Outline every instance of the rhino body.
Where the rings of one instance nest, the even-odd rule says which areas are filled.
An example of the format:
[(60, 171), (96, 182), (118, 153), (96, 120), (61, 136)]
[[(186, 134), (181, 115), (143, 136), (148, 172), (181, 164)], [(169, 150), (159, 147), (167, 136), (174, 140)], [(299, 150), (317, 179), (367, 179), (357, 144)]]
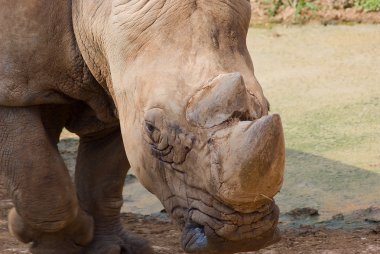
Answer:
[[(143, 185), (160, 199), (170, 216), (182, 232), (181, 246), (189, 253), (230, 253), (260, 249), (278, 240), (277, 224), (279, 212), (273, 198), (282, 186), (284, 166), (284, 140), (280, 117), (276, 115), (268, 115), (269, 105), (254, 75), (252, 62), (246, 46), (246, 39), (250, 18), (250, 3), (246, 0), (114, 0), (110, 1), (92, 0), (0, 0), (0, 173), (12, 197), (15, 207), (9, 214), (9, 231), (22, 242), (31, 243), (31, 253), (112, 253), (154, 253), (145, 240), (123, 230), (119, 216), (122, 203), (122, 188), (128, 168), (132, 167)], [(74, 185), (56, 147), (63, 127), (79, 135), (80, 141)]]

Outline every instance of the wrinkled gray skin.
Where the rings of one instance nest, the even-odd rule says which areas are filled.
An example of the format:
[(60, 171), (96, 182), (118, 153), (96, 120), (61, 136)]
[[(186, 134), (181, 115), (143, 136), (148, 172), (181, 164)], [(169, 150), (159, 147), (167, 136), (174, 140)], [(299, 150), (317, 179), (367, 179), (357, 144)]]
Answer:
[[(61, 0), (0, 0), (0, 174), (5, 180), (16, 207), (9, 214), (9, 231), (24, 243), (32, 242), (31, 253), (85, 253), (100, 254), (153, 252), (146, 241), (123, 230), (119, 217), (122, 200), (122, 188), (127, 170), (131, 165), (144, 186), (159, 198), (182, 233), (181, 243), (185, 251), (200, 253), (228, 253), (260, 249), (278, 240), (277, 226), (278, 210), (272, 199), (282, 186), (284, 163), (284, 140), (279, 115), (268, 115), (268, 103), (253, 73), (253, 66), (245, 43), (250, 17), (250, 4), (248, 0)], [(58, 136), (64, 127), (80, 135), (80, 144), (74, 186), (57, 149)]]

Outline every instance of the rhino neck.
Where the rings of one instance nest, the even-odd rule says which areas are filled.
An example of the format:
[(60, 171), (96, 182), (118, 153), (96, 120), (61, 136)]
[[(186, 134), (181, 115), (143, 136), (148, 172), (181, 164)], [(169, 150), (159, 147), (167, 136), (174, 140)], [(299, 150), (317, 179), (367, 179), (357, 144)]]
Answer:
[(91, 0), (72, 0), (72, 15), (74, 32), (79, 49), (84, 60), (91, 73), (108, 94), (114, 97), (108, 62), (105, 56), (105, 52), (104, 37), (105, 31), (111, 11), (111, 1)]

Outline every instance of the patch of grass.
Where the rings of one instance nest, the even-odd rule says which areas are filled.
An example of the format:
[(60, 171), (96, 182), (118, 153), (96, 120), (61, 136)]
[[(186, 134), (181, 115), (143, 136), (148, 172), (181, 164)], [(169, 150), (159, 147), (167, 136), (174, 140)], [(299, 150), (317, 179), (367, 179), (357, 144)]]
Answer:
[(295, 9), (295, 15), (300, 17), (302, 10), (308, 9), (309, 10), (316, 11), (320, 8), (317, 5), (311, 2), (303, 0), (298, 0), (300, 1), (296, 1), (295, 5), (294, 3)]
[[(356, 24), (361, 23), (379, 23), (379, 19), (377, 15), (373, 15), (369, 12), (376, 12), (380, 13), (380, 0), (299, 0), (251, 0), (254, 13), (252, 17), (251, 24), (264, 23), (278, 24), (280, 23), (298, 25), (302, 25), (311, 22), (319, 21), (324, 25), (329, 25), (344, 24), (347, 22), (351, 22)], [(351, 11), (346, 12), (347, 8)]]
[(322, 154), (342, 150), (353, 150), (358, 145), (364, 143), (370, 143), (380, 133), (372, 128), (378, 126), (380, 115), (378, 109), (380, 102), (380, 98), (369, 98), (369, 101), (362, 101), (351, 103), (345, 105), (327, 106), (309, 111), (300, 118), (289, 119), (284, 127), (287, 135), (287, 145), (298, 150)]
[(274, 0), (271, 4), (273, 7), (269, 9), (268, 10), (268, 14), (272, 17), (276, 16), (277, 15), (280, 8), (280, 7), (284, 5), (284, 2), (281, 0)]
[(357, 1), (356, 2), (356, 7), (360, 9), (362, 9), (368, 12), (373, 12), (380, 11), (380, 0), (359, 0)]
[(320, 9), (320, 7), (316, 4), (311, 1), (305, 0), (295, 0), (293, 1), (289, 0), (285, 1), (281, 0), (265, 0), (265, 3), (271, 6), (268, 10), (268, 12), (269, 16), (273, 17), (277, 15), (282, 7), (290, 7), (294, 8), (295, 12), (295, 16), (300, 16), (303, 10), (307, 10), (316, 11)]

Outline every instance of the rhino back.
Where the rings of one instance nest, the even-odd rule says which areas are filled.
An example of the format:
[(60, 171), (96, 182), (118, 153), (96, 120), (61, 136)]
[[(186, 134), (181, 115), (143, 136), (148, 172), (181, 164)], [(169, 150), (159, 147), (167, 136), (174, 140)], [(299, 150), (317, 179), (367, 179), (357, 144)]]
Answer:
[(104, 96), (104, 93), (87, 69), (78, 49), (72, 27), (71, 10), (71, 1), (67, 0), (54, 1), (48, 0), (0, 0), (0, 47), (0, 106), (25, 106), (43, 104), (59, 104), (69, 102), (73, 99), (86, 101), (89, 96)]
[[(68, 120), (68, 128), (77, 133), (85, 133), (104, 128), (102, 121), (114, 125), (117, 121), (112, 114), (114, 108), (112, 100), (108, 94), (98, 83), (88, 69), (78, 48), (73, 30), (71, 10), (71, 0), (61, 0), (57, 1), (45, 0), (0, 0), (0, 106), (25, 106), (59, 104), (67, 104), (72, 113)], [(55, 110), (63, 107), (49, 107)], [(55, 114), (64, 114), (64, 112), (56, 112)]]

